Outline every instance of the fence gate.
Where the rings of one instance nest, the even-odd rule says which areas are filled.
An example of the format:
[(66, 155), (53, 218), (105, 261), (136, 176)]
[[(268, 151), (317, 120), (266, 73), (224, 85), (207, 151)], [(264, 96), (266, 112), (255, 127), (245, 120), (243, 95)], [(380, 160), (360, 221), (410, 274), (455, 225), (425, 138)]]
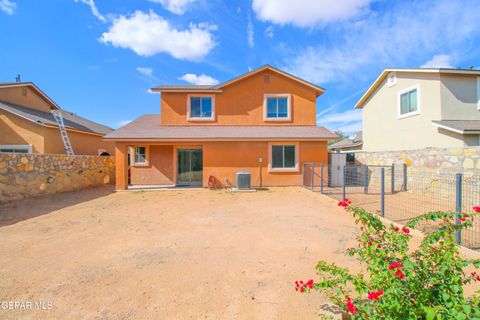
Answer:
[(344, 171), (343, 169), (346, 165), (346, 153), (329, 153), (329, 164), (328, 185), (331, 187), (341, 187), (343, 182), (344, 175)]

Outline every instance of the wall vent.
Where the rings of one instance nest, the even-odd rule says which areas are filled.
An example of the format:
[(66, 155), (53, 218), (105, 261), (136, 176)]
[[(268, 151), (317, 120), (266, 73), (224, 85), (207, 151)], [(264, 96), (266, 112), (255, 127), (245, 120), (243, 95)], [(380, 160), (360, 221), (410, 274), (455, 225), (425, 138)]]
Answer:
[(270, 75), (264, 75), (264, 83), (270, 83)]

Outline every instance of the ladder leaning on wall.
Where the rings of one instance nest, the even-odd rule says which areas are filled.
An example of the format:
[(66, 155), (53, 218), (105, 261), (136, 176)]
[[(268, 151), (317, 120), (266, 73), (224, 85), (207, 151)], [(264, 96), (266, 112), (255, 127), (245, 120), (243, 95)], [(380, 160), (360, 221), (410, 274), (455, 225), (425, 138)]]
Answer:
[(65, 150), (69, 156), (74, 155), (74, 152), (66, 129), (64, 123), (63, 117), (61, 111), (62, 110), (52, 110), (51, 112), (59, 128), (61, 138), (63, 142), (65, 149)]

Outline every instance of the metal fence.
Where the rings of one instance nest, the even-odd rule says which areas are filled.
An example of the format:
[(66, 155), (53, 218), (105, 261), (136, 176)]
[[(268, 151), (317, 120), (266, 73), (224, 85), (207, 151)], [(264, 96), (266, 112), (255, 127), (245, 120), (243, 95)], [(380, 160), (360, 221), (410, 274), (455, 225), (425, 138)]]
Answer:
[[(376, 213), (398, 223), (405, 223), (409, 220), (424, 213), (434, 211), (442, 211), (466, 213), (473, 212), (472, 207), (480, 205), (480, 175), (471, 173), (430, 172), (412, 169), (400, 165), (378, 166), (355, 165), (335, 166), (318, 163), (303, 163), (303, 183), (306, 188), (322, 193), (338, 200), (348, 198), (355, 205)], [(465, 246), (475, 249), (480, 249), (480, 219), (476, 219), (472, 228), (464, 229), (458, 236), (458, 242)], [(430, 222), (418, 225), (421, 230), (427, 231), (436, 226)]]

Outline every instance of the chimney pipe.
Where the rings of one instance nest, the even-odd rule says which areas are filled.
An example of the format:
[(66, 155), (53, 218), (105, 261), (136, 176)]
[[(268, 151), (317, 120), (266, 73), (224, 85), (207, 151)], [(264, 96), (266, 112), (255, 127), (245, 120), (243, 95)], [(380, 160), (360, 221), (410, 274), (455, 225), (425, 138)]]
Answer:
[(21, 78), (19, 73), (16, 77), (16, 82), (19, 83), (21, 82)]

